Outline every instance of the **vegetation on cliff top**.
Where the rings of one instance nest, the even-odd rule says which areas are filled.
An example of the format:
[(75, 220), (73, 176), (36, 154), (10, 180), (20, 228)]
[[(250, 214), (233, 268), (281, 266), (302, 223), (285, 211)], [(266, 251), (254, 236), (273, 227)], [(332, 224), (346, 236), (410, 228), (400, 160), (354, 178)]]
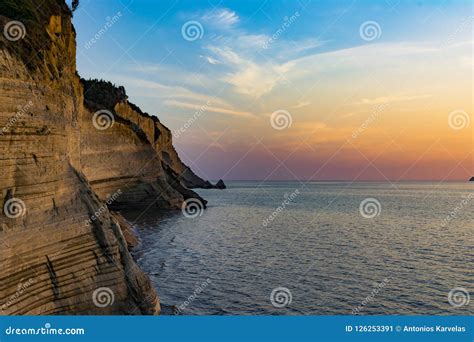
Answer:
[[(84, 88), (84, 97), (86, 106), (89, 110), (94, 111), (100, 109), (105, 109), (113, 111), (116, 104), (123, 101), (127, 100), (127, 96), (124, 87), (120, 86), (118, 87), (113, 84), (109, 81), (94, 79), (86, 80), (81, 77), (81, 82)], [(96, 108), (97, 105), (101, 108)]]
[[(81, 82), (84, 88), (84, 104), (87, 109), (92, 112), (105, 109), (114, 114), (115, 120), (130, 127), (137, 135), (140, 139), (149, 143), (150, 143), (144, 131), (136, 124), (127, 119), (121, 117), (115, 110), (115, 105), (128, 99), (128, 97), (123, 86), (116, 86), (109, 81), (94, 79), (86, 80), (81, 78)], [(157, 117), (153, 117), (148, 114), (141, 111), (139, 107), (127, 101), (127, 103), (131, 108), (142, 116), (151, 118), (154, 120), (158, 121)], [(155, 126), (155, 136), (158, 137), (161, 133)]]
[[(94, 111), (100, 109), (106, 109), (113, 111), (116, 104), (128, 99), (124, 86), (117, 86), (109, 81), (94, 79), (90, 79), (88, 80), (81, 78), (81, 82), (84, 88), (84, 94), (85, 104), (88, 109)], [(147, 113), (142, 111), (138, 106), (128, 101), (127, 100), (128, 105), (135, 111), (144, 117), (148, 117), (154, 120), (159, 121), (155, 116), (152, 116)], [(100, 108), (96, 108), (95, 104), (101, 107)]]
[[(24, 62), (28, 68), (34, 70), (44, 62), (44, 51), (50, 49), (51, 43), (51, 39), (46, 30), (46, 28), (49, 24), (51, 16), (56, 15), (69, 19), (72, 15), (71, 11), (64, 0), (43, 0), (39, 1), (35, 0), (0, 0), (0, 22), (2, 29), (11, 20), (19, 21), (25, 26), (26, 32), (24, 38), (16, 41), (10, 41), (5, 38), (4, 35), (0, 35), (0, 48), (5, 48)], [(63, 20), (64, 26), (68, 20)]]

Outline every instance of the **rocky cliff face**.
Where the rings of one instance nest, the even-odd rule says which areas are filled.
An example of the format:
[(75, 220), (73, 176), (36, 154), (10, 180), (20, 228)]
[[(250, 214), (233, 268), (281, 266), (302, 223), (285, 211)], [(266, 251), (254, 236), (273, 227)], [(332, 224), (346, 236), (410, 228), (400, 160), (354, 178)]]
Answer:
[(195, 188), (222, 188), (213, 185), (208, 181), (204, 180), (198, 176), (187, 166), (180, 159), (173, 145), (172, 134), (170, 130), (159, 121), (159, 119), (144, 112), (136, 105), (128, 101), (124, 87), (116, 87), (109, 82), (96, 80), (82, 80), (85, 91), (86, 105), (91, 112), (95, 112), (106, 109), (113, 115), (113, 121), (120, 121), (129, 123), (132, 129), (146, 137), (146, 141), (153, 147), (160, 161), (172, 169), (179, 179), (182, 185), (190, 189)]
[[(186, 167), (180, 160), (172, 144), (170, 131), (155, 117), (141, 111), (139, 107), (128, 101), (123, 87), (116, 87), (109, 82), (94, 80), (81, 80), (84, 86), (85, 104), (88, 109), (80, 132), (84, 132), (82, 159), (85, 172), (92, 185), (101, 196), (108, 194), (120, 187), (133, 187), (133, 192), (121, 197), (120, 207), (127, 206), (157, 205), (161, 208), (173, 208), (180, 207), (183, 200), (190, 198), (197, 198), (205, 205), (206, 201), (192, 191), (185, 189), (190, 184), (183, 181), (181, 176)], [(168, 165), (174, 172), (173, 177), (177, 178), (178, 182), (169, 182)], [(194, 185), (207, 184), (203, 180), (193, 174), (196, 180)]]
[(163, 162), (171, 168), (178, 176), (183, 185), (189, 188), (200, 188), (209, 189), (214, 187), (210, 182), (199, 177), (186, 165), (182, 162), (172, 144), (172, 132), (158, 121), (155, 124), (157, 128), (161, 133), (155, 143), (155, 148), (159, 154)]
[[(182, 186), (177, 177), (168, 171), (157, 151), (157, 120), (140, 115), (123, 99), (106, 108), (99, 103), (84, 103), (83, 87), (76, 72), (75, 57), (75, 33), (71, 23), (71, 12), (62, 0), (24, 1), (3, 0), (0, 4), (0, 22), (2, 29), (8, 25), (8, 33), (0, 36), (0, 172), (1, 209), (0, 222), (0, 314), (154, 314), (160, 311), (159, 300), (147, 276), (137, 267), (128, 250), (134, 243), (127, 223), (120, 215), (109, 212), (110, 208), (139, 205), (143, 208), (180, 208), (184, 199), (198, 195)], [(106, 129), (96, 128), (97, 116), (95, 110), (112, 110), (115, 116), (113, 125)]]

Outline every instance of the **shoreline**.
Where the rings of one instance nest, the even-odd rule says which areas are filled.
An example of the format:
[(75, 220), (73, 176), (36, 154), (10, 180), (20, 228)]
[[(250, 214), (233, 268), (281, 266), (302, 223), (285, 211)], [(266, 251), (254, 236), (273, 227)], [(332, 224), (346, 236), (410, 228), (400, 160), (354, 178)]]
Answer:
[(159, 299), (148, 277), (136, 264), (128, 249), (136, 242), (124, 221), (112, 212), (127, 207), (162, 209), (181, 209), (191, 198), (205, 207), (206, 201), (190, 188), (216, 188), (218, 184), (212, 184), (198, 176), (182, 162), (173, 146), (172, 133), (157, 117), (144, 112), (129, 100), (124, 88), (106, 81), (81, 79), (76, 69), (76, 33), (72, 23), (72, 11), (63, 0), (37, 3), (27, 0), (19, 6), (7, 1), (2, 8), (2, 21), (16, 23), (28, 18), (26, 35), (12, 41), (8, 35), (0, 35), (0, 76), (2, 80), (0, 110), (0, 119), (8, 124), (2, 131), (0, 142), (5, 161), (0, 166), (3, 210), (0, 216), (0, 231), (3, 247), (0, 276), (4, 284), (0, 303), (6, 303), (16, 292), (23, 279), (34, 279), (28, 292), (9, 305), (6, 314), (153, 314), (160, 311)]

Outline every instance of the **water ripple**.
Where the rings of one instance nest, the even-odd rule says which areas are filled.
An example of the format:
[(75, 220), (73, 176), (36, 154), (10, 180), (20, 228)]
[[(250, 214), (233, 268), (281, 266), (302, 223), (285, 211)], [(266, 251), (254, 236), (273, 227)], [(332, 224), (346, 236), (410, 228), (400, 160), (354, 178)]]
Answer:
[[(474, 246), (472, 226), (474, 215), (471, 205), (460, 211), (449, 224), (443, 226), (442, 222), (463, 198), (474, 191), (474, 185), (461, 183), (397, 183), (396, 187), (382, 183), (308, 183), (303, 186), (297, 182), (269, 182), (259, 186), (263, 190), (258, 190), (253, 182), (230, 182), (226, 191), (204, 190), (198, 192), (209, 201), (209, 207), (201, 217), (192, 220), (182, 217), (180, 212), (166, 213), (146, 213), (134, 224), (143, 242), (133, 251), (140, 266), (150, 274), (163, 303), (177, 305), (189, 302), (181, 313), (188, 314), (244, 315), (267, 314), (273, 315), (340, 314), (352, 314), (357, 307), (357, 314), (418, 314), (465, 315), (474, 313), (473, 302), (458, 309), (448, 304), (447, 294), (453, 287), (463, 287), (472, 291), (474, 286)], [(359, 203), (366, 198), (376, 198), (381, 204), (381, 214), (372, 219), (364, 218), (359, 211)], [(271, 304), (270, 294), (276, 287), (285, 287), (291, 292), (292, 301), (287, 307), (277, 308)], [(300, 194), (284, 209), (279, 211), (266, 226), (262, 224), (296, 188)], [(133, 213), (126, 214), (133, 220)]]

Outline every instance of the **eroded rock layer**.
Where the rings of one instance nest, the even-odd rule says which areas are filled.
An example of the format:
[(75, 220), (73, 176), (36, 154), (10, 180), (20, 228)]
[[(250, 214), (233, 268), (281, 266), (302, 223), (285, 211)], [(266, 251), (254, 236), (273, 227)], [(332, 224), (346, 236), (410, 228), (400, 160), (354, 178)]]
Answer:
[(81, 163), (83, 171), (97, 195), (103, 200), (112, 199), (109, 206), (120, 209), (129, 208), (142, 208), (177, 209), (181, 207), (184, 197), (170, 185), (166, 180), (160, 159), (150, 143), (134, 131), (126, 121), (114, 119), (113, 125), (104, 130), (98, 130), (94, 125), (93, 114), (86, 110), (81, 125)]
[[(85, 175), (100, 198), (105, 200), (120, 189), (123, 193), (111, 203), (112, 207), (119, 209), (135, 207), (156, 208), (162, 209), (171, 208), (180, 208), (184, 200), (191, 198), (198, 198), (205, 207), (206, 201), (193, 191), (177, 186), (179, 182), (169, 182), (169, 178), (162, 167), (163, 161), (159, 141), (165, 128), (159, 122), (157, 118), (144, 113), (136, 106), (128, 101), (123, 87), (117, 88), (109, 82), (101, 81), (91, 81), (81, 80), (84, 86), (85, 102), (86, 107), (81, 126), (81, 161)], [(169, 148), (176, 153), (172, 145)]]
[(27, 32), (18, 39), (0, 35), (0, 184), (1, 197), (0, 234), (0, 314), (154, 314), (160, 311), (159, 299), (148, 278), (136, 265), (128, 250), (135, 242), (125, 219), (108, 211), (111, 206), (120, 207), (138, 205), (145, 210), (156, 209), (181, 208), (184, 199), (198, 195), (182, 186), (177, 175), (166, 171), (161, 157), (156, 148), (158, 120), (135, 114), (134, 109), (124, 101), (114, 102), (115, 122), (105, 131), (94, 126), (94, 111), (84, 107), (83, 87), (76, 72), (75, 57), (75, 33), (71, 23), (71, 13), (63, 0), (23, 1), (3, 0), (0, 4), (0, 23), (2, 28), (13, 21), (22, 21)]
[(155, 150), (160, 160), (165, 164), (171, 168), (178, 177), (182, 185), (190, 189), (195, 188), (223, 188), (215, 186), (199, 177), (186, 165), (181, 160), (173, 145), (172, 134), (170, 130), (160, 122), (158, 118), (150, 115), (144, 112), (136, 105), (128, 101), (124, 87), (116, 87), (109, 82), (98, 80), (82, 80), (84, 87), (86, 105), (92, 113), (97, 113), (105, 109), (113, 113), (115, 122), (119, 121), (126, 124), (130, 127), (149, 143)]

